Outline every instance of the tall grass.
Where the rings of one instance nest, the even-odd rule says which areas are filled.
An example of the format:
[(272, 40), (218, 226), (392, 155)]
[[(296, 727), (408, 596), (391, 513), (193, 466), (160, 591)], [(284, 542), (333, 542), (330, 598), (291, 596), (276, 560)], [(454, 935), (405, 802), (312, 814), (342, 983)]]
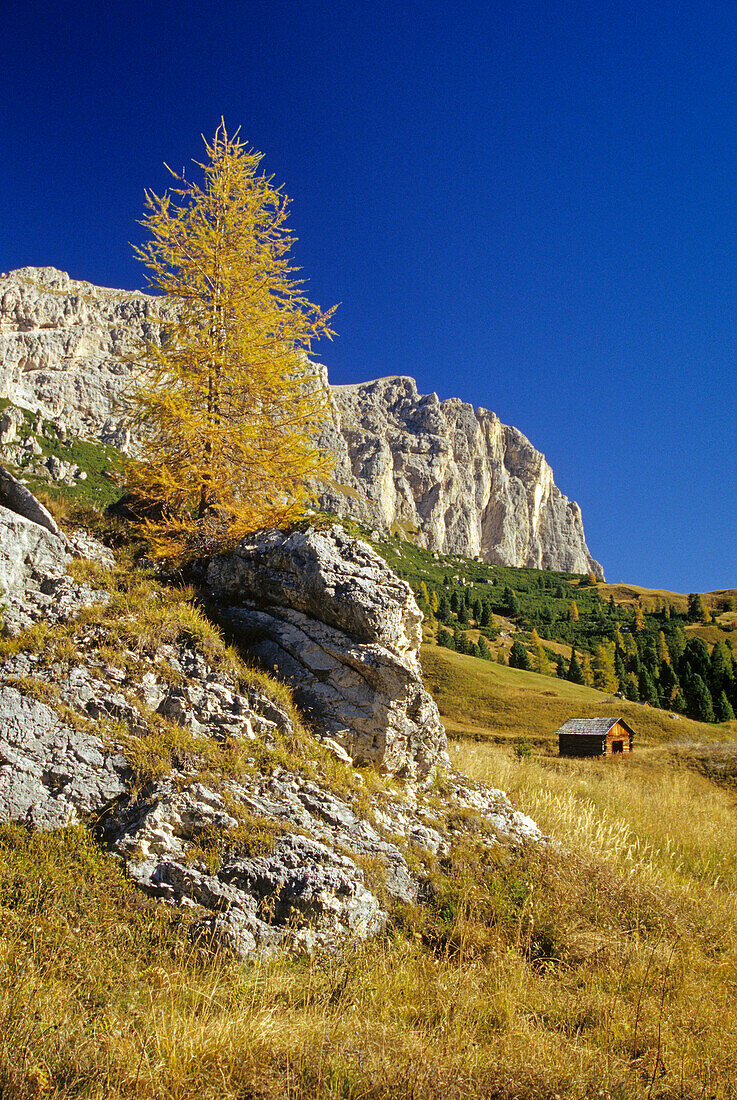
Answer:
[(520, 763), (507, 748), (466, 743), (451, 747), (452, 758), (476, 778), (507, 787), (521, 807), (538, 818), (555, 842), (544, 851), (508, 855), (464, 841), (434, 874), (430, 899), (424, 907), (398, 906), (382, 939), (313, 958), (265, 957), (242, 963), (199, 952), (187, 938), (191, 914), (154, 904), (133, 891), (117, 866), (79, 828), (43, 837), (8, 828), (0, 833), (0, 1035), (0, 1097), (48, 1097), (359, 1098), (619, 1098), (731, 1097), (737, 1094), (737, 939), (734, 916), (737, 846), (732, 798), (703, 777), (651, 759), (613, 767), (536, 758)]

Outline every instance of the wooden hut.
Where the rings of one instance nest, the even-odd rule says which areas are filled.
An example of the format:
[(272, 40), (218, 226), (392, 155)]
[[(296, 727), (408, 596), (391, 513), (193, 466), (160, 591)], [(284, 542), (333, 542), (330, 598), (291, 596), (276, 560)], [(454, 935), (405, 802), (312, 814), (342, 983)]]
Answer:
[(581, 757), (600, 756), (608, 757), (633, 751), (634, 731), (622, 718), (601, 718), (572, 718), (557, 730), (560, 755)]

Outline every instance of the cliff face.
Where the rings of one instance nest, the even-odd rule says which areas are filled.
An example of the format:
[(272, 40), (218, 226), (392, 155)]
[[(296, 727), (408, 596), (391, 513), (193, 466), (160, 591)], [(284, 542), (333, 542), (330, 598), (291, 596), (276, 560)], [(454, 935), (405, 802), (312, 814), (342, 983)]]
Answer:
[(321, 442), (337, 455), (334, 484), (320, 496), (323, 507), (402, 534), (437, 552), (481, 558), (489, 563), (604, 574), (587, 549), (579, 505), (567, 499), (554, 484), (552, 471), (545, 459), (517, 429), (502, 424), (494, 413), (454, 398), (440, 402), (437, 395), (419, 396), (414, 380), (404, 377), (392, 377), (352, 386), (332, 387), (333, 422), (324, 430)]
[(0, 396), (58, 422), (74, 433), (125, 448), (130, 441), (121, 425), (122, 414), (118, 402), (128, 384), (132, 365), (124, 358), (131, 355), (137, 341), (158, 339), (158, 302), (153, 296), (100, 287), (74, 279), (57, 269), (28, 267), (0, 276)]
[[(331, 387), (332, 418), (321, 433), (321, 442), (337, 456), (332, 484), (317, 488), (320, 506), (386, 530), (395, 530), (437, 552), (477, 556), (492, 563), (604, 574), (586, 547), (580, 508), (561, 494), (545, 459), (517, 429), (503, 425), (493, 413), (453, 399), (440, 402), (436, 395), (420, 396), (412, 378), (394, 377), (352, 386)], [(122, 424), (120, 401), (132, 368), (126, 359), (139, 339), (158, 339), (159, 302), (144, 294), (96, 287), (52, 268), (24, 268), (0, 277), (0, 396), (63, 423), (70, 431), (127, 449), (131, 442)]]

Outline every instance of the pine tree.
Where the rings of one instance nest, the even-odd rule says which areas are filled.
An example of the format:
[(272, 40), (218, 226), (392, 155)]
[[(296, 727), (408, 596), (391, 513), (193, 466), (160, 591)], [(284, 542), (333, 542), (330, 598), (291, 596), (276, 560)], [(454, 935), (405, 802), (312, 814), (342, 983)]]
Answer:
[(326, 411), (326, 395), (316, 381), (306, 356), (316, 338), (331, 335), (329, 316), (305, 298), (289, 254), (295, 241), (287, 226), (288, 198), (258, 171), (262, 155), (249, 149), (221, 125), (206, 149), (202, 186), (172, 171), (176, 186), (162, 196), (147, 191), (143, 223), (152, 238), (134, 252), (149, 270), (148, 284), (162, 295), (163, 340), (144, 344), (139, 353), (140, 378), (130, 398), (132, 423), (142, 430), (141, 461), (128, 465), (127, 480), (134, 497), (150, 504), (148, 530), (157, 553), (167, 556), (204, 552), (229, 544), (261, 525), (281, 526), (302, 513), (306, 478), (324, 467), (311, 435)]
[(698, 673), (694, 673), (684, 684), (684, 692), (686, 704), (686, 713), (693, 719), (704, 722), (714, 722), (715, 718), (711, 696), (702, 677)]
[(492, 659), (492, 652), (486, 640), (483, 635), (479, 636), (478, 644), (479, 654), (481, 658), (488, 661)]
[(489, 627), (492, 621), (492, 610), (491, 603), (486, 599), (482, 604), (482, 609), (480, 621), (480, 625), (482, 628)]
[(531, 665), (529, 655), (524, 645), (519, 641), (515, 641), (512, 645), (509, 658), (509, 667), (529, 671), (531, 670)]
[(556, 659), (556, 676), (561, 679), (566, 679), (566, 668), (565, 659), (562, 655), (558, 655)]
[(724, 690), (722, 690), (717, 698), (715, 709), (716, 721), (721, 722), (729, 721), (735, 719), (735, 714)]
[(688, 597), (688, 617), (691, 622), (703, 622), (707, 621), (707, 612), (701, 595), (697, 593), (691, 593)]
[(575, 648), (572, 647), (568, 671), (566, 677), (566, 679), (570, 682), (582, 685), (584, 682), (583, 673), (575, 652)]

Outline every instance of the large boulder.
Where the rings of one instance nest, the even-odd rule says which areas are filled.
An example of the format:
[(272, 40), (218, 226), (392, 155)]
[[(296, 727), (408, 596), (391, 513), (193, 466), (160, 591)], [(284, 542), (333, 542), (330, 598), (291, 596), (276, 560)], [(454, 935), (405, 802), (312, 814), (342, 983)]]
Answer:
[(408, 780), (423, 779), (444, 754), (446, 738), (435, 703), (423, 686), (419, 658), (422, 617), (409, 585), (397, 577), (367, 544), (350, 536), (337, 525), (327, 530), (290, 533), (264, 531), (242, 541), (234, 553), (217, 556), (210, 562), (207, 573), (208, 590), (219, 603), (222, 617), (248, 640), (253, 651), (267, 667), (274, 668), (294, 687), (297, 701), (308, 712), (318, 733), (339, 743), (356, 763), (372, 762), (385, 771)]

